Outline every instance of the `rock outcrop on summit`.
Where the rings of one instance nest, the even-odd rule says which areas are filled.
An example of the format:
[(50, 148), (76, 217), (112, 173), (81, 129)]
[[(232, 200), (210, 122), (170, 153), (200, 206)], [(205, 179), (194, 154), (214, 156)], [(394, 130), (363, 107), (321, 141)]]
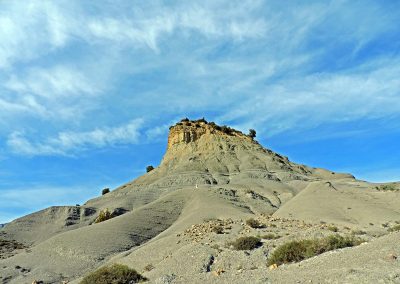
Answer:
[[(300, 283), (307, 281), (339, 283), (374, 283), (379, 280), (396, 283), (400, 281), (400, 269), (397, 259), (400, 249), (394, 244), (400, 240), (399, 233), (394, 229), (400, 220), (399, 184), (392, 183), (393, 190), (379, 190), (381, 185), (358, 180), (350, 174), (334, 172), (291, 162), (288, 158), (263, 147), (253, 138), (229, 127), (216, 125), (203, 119), (193, 121), (185, 119), (170, 128), (166, 152), (159, 166), (138, 178), (119, 187), (106, 194), (90, 200), (81, 206), (56, 206), (19, 218), (0, 229), (0, 241), (19, 244), (18, 250), (8, 250), (0, 259), (0, 283), (31, 283), (35, 280), (47, 283), (78, 283), (83, 276), (104, 265), (115, 263), (125, 264), (139, 271), (153, 283)], [(323, 254), (296, 264), (286, 264), (270, 270), (266, 264), (272, 252), (280, 245), (292, 240), (327, 236), (333, 234), (362, 236), (365, 245)], [(262, 240), (257, 248), (244, 252), (234, 250), (230, 244), (236, 239), (245, 236), (256, 236)], [(99, 212), (107, 212), (108, 220), (98, 222)], [(256, 220), (260, 226), (250, 226), (249, 218)]]

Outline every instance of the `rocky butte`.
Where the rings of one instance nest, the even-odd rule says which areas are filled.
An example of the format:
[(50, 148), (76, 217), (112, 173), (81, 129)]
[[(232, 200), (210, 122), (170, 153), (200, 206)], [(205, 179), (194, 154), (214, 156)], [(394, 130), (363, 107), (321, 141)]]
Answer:
[(239, 131), (204, 120), (191, 120), (185, 119), (170, 128), (166, 152), (159, 166), (145, 174), (105, 194), (90, 200), (81, 206), (54, 206), (15, 220), (0, 230), (0, 282), (5, 283), (30, 283), (34, 281), (46, 283), (80, 283), (84, 277), (101, 267), (107, 267), (115, 263), (122, 264), (134, 269), (151, 283), (305, 283), (379, 283), (400, 283), (400, 266), (397, 258), (400, 253), (400, 218), (399, 183), (376, 184), (358, 180), (350, 174), (335, 172), (291, 162), (288, 158), (263, 147), (254, 139)]

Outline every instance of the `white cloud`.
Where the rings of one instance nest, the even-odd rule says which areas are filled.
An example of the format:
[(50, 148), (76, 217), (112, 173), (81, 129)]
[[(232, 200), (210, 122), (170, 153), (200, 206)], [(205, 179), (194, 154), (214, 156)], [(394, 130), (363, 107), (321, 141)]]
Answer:
[(173, 23), (170, 17), (164, 16), (166, 17), (159, 17), (140, 21), (136, 23), (127, 19), (122, 20), (113, 18), (91, 20), (88, 25), (89, 32), (97, 39), (105, 39), (113, 41), (115, 44), (119, 43), (140, 46), (147, 46), (154, 51), (158, 51), (157, 40), (160, 35), (171, 33), (173, 29)]
[(117, 127), (108, 127), (98, 128), (90, 131), (80, 132), (65, 131), (58, 133), (57, 136), (48, 138), (42, 142), (32, 142), (25, 137), (23, 133), (17, 131), (10, 134), (7, 140), (8, 147), (15, 153), (31, 156), (44, 155), (66, 155), (92, 147), (98, 148), (108, 146), (112, 146), (120, 144), (135, 144), (139, 142), (140, 136), (139, 130), (143, 123), (142, 119), (136, 119), (129, 122), (128, 124)]
[(50, 52), (54, 48), (59, 48), (65, 45), (70, 36), (70, 31), (77, 28), (72, 25), (75, 21), (68, 15), (73, 14), (73, 4), (69, 5), (70, 9), (54, 3), (41, 1), (31, 1), (28, 3), (20, 3), (16, 1), (0, 3), (1, 10), (0, 17), (0, 37), (1, 41), (0, 50), (0, 68), (10, 68), (16, 62), (32, 60)]
[(93, 95), (99, 92), (99, 90), (91, 84), (84, 74), (76, 69), (63, 66), (57, 66), (45, 69), (41, 68), (31, 68), (23, 78), (18, 78), (14, 75), (3, 85), (8, 89), (17, 93), (26, 94), (33, 94), (40, 97), (44, 97), (48, 99), (55, 99), (58, 97), (66, 97), (88, 95)]
[[(395, 30), (392, 16), (378, 4), (362, 5), (348, 1), (325, 3), (290, 4), (256, 1), (194, 1), (170, 4), (144, 2), (133, 5), (121, 2), (108, 6), (70, 1), (56, 3), (33, 1), (27, 6), (14, 1), (0, 4), (5, 12), (0, 14), (1, 31), (0, 66), (7, 66), (9, 72), (0, 74), (0, 83), (5, 91), (0, 100), (3, 133), (9, 133), (12, 125), (14, 132), (7, 139), (28, 153), (50, 153), (59, 151), (56, 145), (61, 145), (63, 154), (69, 149), (92, 147), (102, 147), (112, 144), (104, 135), (103, 127), (89, 132), (81, 129), (95, 129), (98, 124), (113, 125), (115, 113), (122, 114), (119, 120), (129, 121), (129, 109), (136, 109), (138, 116), (148, 118), (161, 112), (160, 119), (182, 113), (212, 113), (219, 121), (255, 127), (273, 133), (300, 127), (309, 128), (319, 124), (387, 116), (398, 114), (398, 79), (392, 75), (399, 71), (395, 63), (373, 64), (369, 67), (356, 68), (360, 63), (350, 62), (363, 48), (387, 32)], [(45, 130), (38, 137), (47, 136), (40, 141), (30, 137), (33, 127), (30, 118)], [(164, 122), (145, 133), (149, 137), (156, 137), (165, 131)], [(330, 69), (332, 57), (339, 66), (336, 70), (324, 70), (323, 63)], [(329, 54), (344, 49), (343, 54)], [(376, 18), (385, 19), (375, 25)], [(99, 113), (97, 122), (91, 118)]]
[(59, 65), (47, 69), (41, 68), (31, 68), (17, 75), (13, 74), (0, 86), (0, 90), (3, 92), (0, 101), (0, 108), (2, 111), (0, 114), (4, 121), (8, 121), (10, 125), (14, 125), (15, 121), (25, 118), (32, 119), (32, 118), (56, 121), (74, 121), (85, 115), (89, 110), (96, 106), (96, 102), (95, 97), (102, 95), (102, 84), (92, 80), (80, 70), (66, 66)]
[(358, 68), (349, 72), (325, 73), (307, 75), (275, 82), (261, 87), (259, 82), (254, 82), (254, 89), (246, 87), (235, 91), (240, 94), (235, 99), (240, 100), (240, 104), (236, 104), (218, 119), (223, 121), (236, 120), (242, 121), (245, 126), (252, 125), (272, 135), (294, 128), (299, 130), (317, 126), (326, 123), (353, 121), (363, 119), (372, 119), (388, 117), (395, 115), (400, 115), (400, 79), (397, 75), (400, 71), (400, 65), (396, 62), (389, 62), (385, 61)]
[[(161, 6), (153, 11), (145, 10), (138, 10), (142, 13), (136, 13), (133, 11), (124, 16), (116, 18), (93, 18), (88, 21), (88, 35), (95, 40), (104, 39), (108, 40), (116, 44), (139, 46), (146, 46), (154, 51), (158, 52), (158, 39), (172, 35), (174, 32), (189, 31), (199, 33), (205, 36), (220, 38), (230, 37), (234, 39), (256, 38), (261, 36), (265, 31), (265, 24), (263, 19), (253, 19), (246, 15), (246, 11), (237, 7), (227, 10), (223, 13), (216, 12), (213, 7), (207, 7), (207, 5), (189, 5), (188, 7), (184, 6), (179, 6), (171, 9)], [(246, 8), (250, 8), (247, 3)]]

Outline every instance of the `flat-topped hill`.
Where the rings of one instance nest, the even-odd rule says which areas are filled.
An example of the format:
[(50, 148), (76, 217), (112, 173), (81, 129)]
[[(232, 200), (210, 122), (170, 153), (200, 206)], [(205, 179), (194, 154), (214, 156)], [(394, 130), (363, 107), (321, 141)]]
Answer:
[[(219, 126), (204, 119), (196, 120), (185, 119), (170, 127), (166, 152), (160, 164), (149, 172), (105, 194), (90, 200), (81, 206), (54, 206), (17, 219), (0, 230), (0, 238), (7, 246), (0, 262), (0, 280), (4, 283), (32, 283), (34, 279), (48, 283), (79, 283), (82, 276), (103, 265), (120, 262), (136, 269), (153, 283), (270, 283), (278, 283), (282, 278), (286, 284), (309, 280), (353, 283), (354, 278), (366, 284), (371, 279), (385, 279), (391, 283), (390, 273), (400, 273), (400, 267), (384, 257), (391, 253), (400, 254), (399, 248), (387, 244), (398, 241), (399, 233), (394, 232), (400, 219), (399, 184), (380, 185), (357, 180), (350, 174), (344, 174), (291, 162), (288, 158), (263, 147), (251, 136), (226, 126)], [(295, 264), (287, 265), (270, 270), (265, 266), (272, 252), (287, 241), (324, 237), (332, 234), (361, 236), (368, 244), (332, 254), (327, 253), (304, 262), (305, 271)], [(261, 237), (261, 243), (245, 253), (235, 250), (232, 244), (238, 237)], [(346, 267), (342, 269), (336, 260), (342, 256), (355, 261), (346, 261)], [(374, 255), (377, 261), (371, 262), (369, 254)], [(11, 244), (18, 244), (18, 249), (13, 250)]]

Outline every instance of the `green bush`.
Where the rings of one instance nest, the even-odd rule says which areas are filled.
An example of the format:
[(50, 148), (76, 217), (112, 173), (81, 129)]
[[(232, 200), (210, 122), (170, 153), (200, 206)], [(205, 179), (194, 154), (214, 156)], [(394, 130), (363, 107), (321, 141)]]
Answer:
[(110, 219), (114, 217), (116, 217), (107, 209), (103, 209), (105, 210), (101, 210), (97, 218), (95, 219), (95, 223), (99, 223)]
[(252, 218), (251, 218), (247, 220), (246, 219), (246, 224), (252, 228), (262, 228), (265, 226), (257, 220), (256, 220)]
[(400, 189), (394, 184), (385, 184), (381, 185), (375, 188), (379, 191), (399, 191)]
[(108, 188), (104, 188), (102, 191), (102, 195), (104, 195), (110, 192), (110, 189)]
[(390, 232), (400, 231), (400, 225), (396, 225), (388, 229), (389, 233)]
[(333, 232), (338, 232), (338, 227), (334, 226), (335, 225), (331, 225), (327, 227), (327, 229)]
[(146, 171), (147, 173), (155, 169), (154, 168), (152, 165), (150, 165), (146, 167)]
[(272, 233), (267, 233), (269, 234), (266, 234), (260, 237), (263, 239), (266, 239), (271, 240), (278, 239), (281, 237), (278, 235), (276, 235)]
[(234, 249), (239, 250), (251, 250), (261, 246), (261, 243), (259, 238), (251, 236), (246, 236), (248, 237), (241, 237), (236, 240), (233, 242), (229, 243), (229, 245), (232, 245)]
[(79, 284), (126, 284), (137, 283), (142, 282), (147, 280), (146, 278), (139, 274), (136, 270), (132, 269), (125, 265), (118, 264), (114, 264), (111, 266), (103, 267), (91, 273), (84, 278)]
[(311, 239), (296, 241), (291, 241), (280, 246), (273, 252), (268, 260), (268, 265), (276, 264), (280, 265), (284, 263), (291, 263), (298, 262), (303, 260), (323, 253), (329, 251), (341, 248), (350, 247), (358, 245), (363, 241), (357, 238), (351, 237), (345, 237), (338, 235), (332, 235), (327, 237), (318, 239)]

